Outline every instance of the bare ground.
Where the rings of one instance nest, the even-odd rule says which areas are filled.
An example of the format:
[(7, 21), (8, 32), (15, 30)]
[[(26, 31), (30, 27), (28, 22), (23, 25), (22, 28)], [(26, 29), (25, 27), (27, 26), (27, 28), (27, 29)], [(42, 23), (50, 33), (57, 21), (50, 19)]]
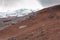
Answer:
[(26, 18), (26, 19), (22, 21), (18, 21), (16, 24), (10, 25), (10, 26), (5, 28), (2, 30), (0, 30), (0, 40), (60, 40), (60, 5), (56, 5), (58, 6), (54, 6), (52, 7), (46, 8), (42, 10), (35, 12), (36, 14), (37, 15), (29, 16), (29, 18)]

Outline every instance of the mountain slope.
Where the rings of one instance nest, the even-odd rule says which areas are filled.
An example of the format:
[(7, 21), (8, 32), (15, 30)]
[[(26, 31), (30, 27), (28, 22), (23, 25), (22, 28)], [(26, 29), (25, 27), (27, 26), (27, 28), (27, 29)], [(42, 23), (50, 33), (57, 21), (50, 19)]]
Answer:
[[(27, 17), (26, 19), (22, 21), (18, 21), (17, 23), (6, 28), (2, 30), (0, 30), (0, 40), (60, 40), (60, 5), (56, 5), (56, 6), (51, 7), (43, 9), (43, 10), (38, 11), (34, 13), (33, 14), (35, 15), (30, 15), (32, 16), (28, 15), (28, 19)], [(35, 13), (36, 13), (37, 14), (35, 14)]]

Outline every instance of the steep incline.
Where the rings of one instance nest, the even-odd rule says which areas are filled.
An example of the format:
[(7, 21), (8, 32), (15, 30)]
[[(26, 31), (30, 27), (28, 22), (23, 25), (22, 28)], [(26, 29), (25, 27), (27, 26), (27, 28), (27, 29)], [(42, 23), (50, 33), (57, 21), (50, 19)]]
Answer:
[(57, 5), (52, 7), (46, 8), (45, 9), (35, 12), (35, 14), (30, 16), (23, 21), (18, 21), (16, 24), (12, 25), (11, 26), (6, 28), (2, 30), (0, 30), (0, 40), (60, 40), (60, 5)]

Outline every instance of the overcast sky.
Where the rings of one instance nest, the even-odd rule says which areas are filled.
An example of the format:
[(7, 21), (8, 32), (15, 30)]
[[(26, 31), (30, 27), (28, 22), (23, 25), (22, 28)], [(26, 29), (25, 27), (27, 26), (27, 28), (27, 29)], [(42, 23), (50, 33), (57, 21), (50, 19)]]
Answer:
[(44, 7), (48, 7), (54, 5), (58, 5), (59, 4), (60, 6), (60, 0), (39, 0), (37, 1), (41, 3), (40, 4)]
[(34, 9), (34, 10), (38, 9), (42, 9), (43, 7), (39, 4), (41, 3), (37, 1), (39, 0), (0, 0), (0, 12), (4, 12), (11, 11), (24, 8), (29, 9)]

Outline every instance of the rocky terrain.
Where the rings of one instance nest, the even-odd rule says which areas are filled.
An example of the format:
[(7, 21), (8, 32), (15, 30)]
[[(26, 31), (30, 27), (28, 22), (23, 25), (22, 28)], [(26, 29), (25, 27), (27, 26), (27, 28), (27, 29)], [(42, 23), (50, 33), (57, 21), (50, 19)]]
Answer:
[[(15, 18), (17, 18), (16, 20), (19, 20), (15, 22), (15, 20), (14, 17), (10, 20), (9, 18), (7, 21), (6, 20), (5, 18), (3, 22), (8, 22), (10, 24), (10, 22), (12, 23), (13, 22), (14, 24), (11, 25), (10, 26), (8, 25), (8, 27), (5, 26), (5, 28), (1, 30), (0, 30), (0, 40), (60, 40), (60, 5), (52, 6), (54, 6), (40, 10), (36, 12), (32, 12), (31, 14), (29, 14), (21, 18), (15, 17)], [(13, 19), (14, 19), (14, 20)], [(11, 20), (12, 20), (12, 21)], [(2, 24), (3, 25), (3, 24)], [(1, 27), (2, 27), (2, 26)]]

